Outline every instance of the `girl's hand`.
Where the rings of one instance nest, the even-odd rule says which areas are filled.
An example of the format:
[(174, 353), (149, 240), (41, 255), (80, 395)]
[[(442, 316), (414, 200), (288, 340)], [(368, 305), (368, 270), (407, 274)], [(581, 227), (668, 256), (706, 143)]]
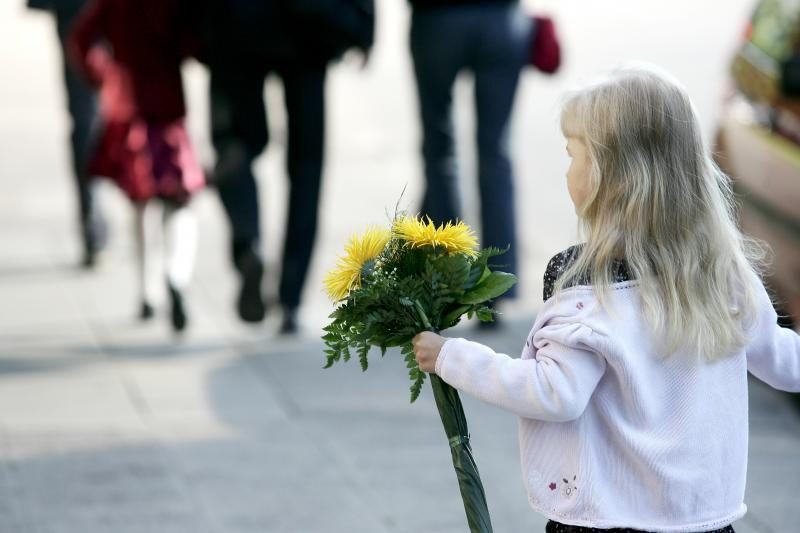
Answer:
[(431, 332), (421, 332), (412, 339), (412, 344), (414, 351), (416, 360), (421, 370), (428, 373), (435, 373), (435, 366), (441, 349), (447, 338)]

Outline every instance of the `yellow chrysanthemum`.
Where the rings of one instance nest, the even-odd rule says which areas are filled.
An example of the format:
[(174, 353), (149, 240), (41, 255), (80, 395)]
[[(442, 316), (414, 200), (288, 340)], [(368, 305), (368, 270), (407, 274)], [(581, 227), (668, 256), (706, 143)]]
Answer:
[(345, 254), (339, 258), (336, 268), (327, 274), (324, 280), (324, 285), (329, 296), (333, 301), (337, 301), (347, 296), (351, 290), (360, 286), (362, 269), (367, 261), (375, 259), (383, 250), (392, 235), (389, 231), (383, 228), (370, 227), (363, 234), (352, 236), (345, 248)]
[(438, 226), (429, 218), (425, 221), (416, 217), (403, 217), (395, 221), (393, 231), (397, 237), (407, 242), (414, 248), (428, 246), (443, 248), (450, 253), (459, 253), (474, 257), (477, 253), (478, 241), (472, 229), (461, 221), (455, 223), (449, 222)]

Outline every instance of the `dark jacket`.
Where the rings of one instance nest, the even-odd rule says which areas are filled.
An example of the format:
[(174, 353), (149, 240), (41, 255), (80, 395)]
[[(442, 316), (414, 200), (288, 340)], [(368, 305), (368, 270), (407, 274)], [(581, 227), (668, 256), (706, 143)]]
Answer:
[(293, 63), (324, 63), (341, 55), (346, 49), (355, 47), (367, 51), (372, 45), (374, 34), (374, 0), (202, 0), (203, 11), (201, 27), (204, 45), (211, 65), (224, 65), (232, 62)]
[(65, 9), (75, 11), (79, 9), (85, 4), (87, 0), (27, 0), (27, 7), (31, 9), (48, 10)]
[(422, 9), (452, 6), (456, 6), (482, 4), (496, 4), (500, 3), (504, 4), (515, 3), (519, 0), (409, 0), (410, 4), (416, 9)]

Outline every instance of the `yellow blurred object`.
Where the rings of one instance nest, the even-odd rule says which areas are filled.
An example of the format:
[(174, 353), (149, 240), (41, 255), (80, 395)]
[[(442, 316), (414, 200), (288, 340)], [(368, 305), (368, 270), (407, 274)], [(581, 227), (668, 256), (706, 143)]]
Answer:
[(752, 101), (778, 107), (781, 103), (781, 67), (797, 49), (798, 39), (798, 22), (800, 22), (800, 2), (796, 0), (760, 0), (748, 24), (744, 42), (737, 53), (731, 65), (731, 73), (739, 91)]

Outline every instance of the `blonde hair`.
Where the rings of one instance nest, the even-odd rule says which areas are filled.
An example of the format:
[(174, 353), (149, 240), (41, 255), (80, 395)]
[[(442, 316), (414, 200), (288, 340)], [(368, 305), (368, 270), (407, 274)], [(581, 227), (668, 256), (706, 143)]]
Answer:
[(686, 91), (668, 76), (647, 66), (620, 68), (604, 78), (568, 96), (562, 108), (561, 126), (565, 136), (577, 138), (585, 144), (590, 162), (589, 178), (590, 192), (579, 214), (586, 244), (555, 285), (556, 293), (588, 273), (601, 304), (605, 301), (611, 284), (613, 260), (625, 258), (631, 276), (639, 282), (645, 320), (664, 344), (667, 356), (684, 347), (695, 351), (702, 360), (713, 361), (732, 353), (746, 344), (743, 321), (753, 318), (757, 298), (751, 279), (763, 257), (760, 247), (740, 234), (735, 222), (733, 197), (729, 179), (710, 158), (703, 144), (698, 118)]

